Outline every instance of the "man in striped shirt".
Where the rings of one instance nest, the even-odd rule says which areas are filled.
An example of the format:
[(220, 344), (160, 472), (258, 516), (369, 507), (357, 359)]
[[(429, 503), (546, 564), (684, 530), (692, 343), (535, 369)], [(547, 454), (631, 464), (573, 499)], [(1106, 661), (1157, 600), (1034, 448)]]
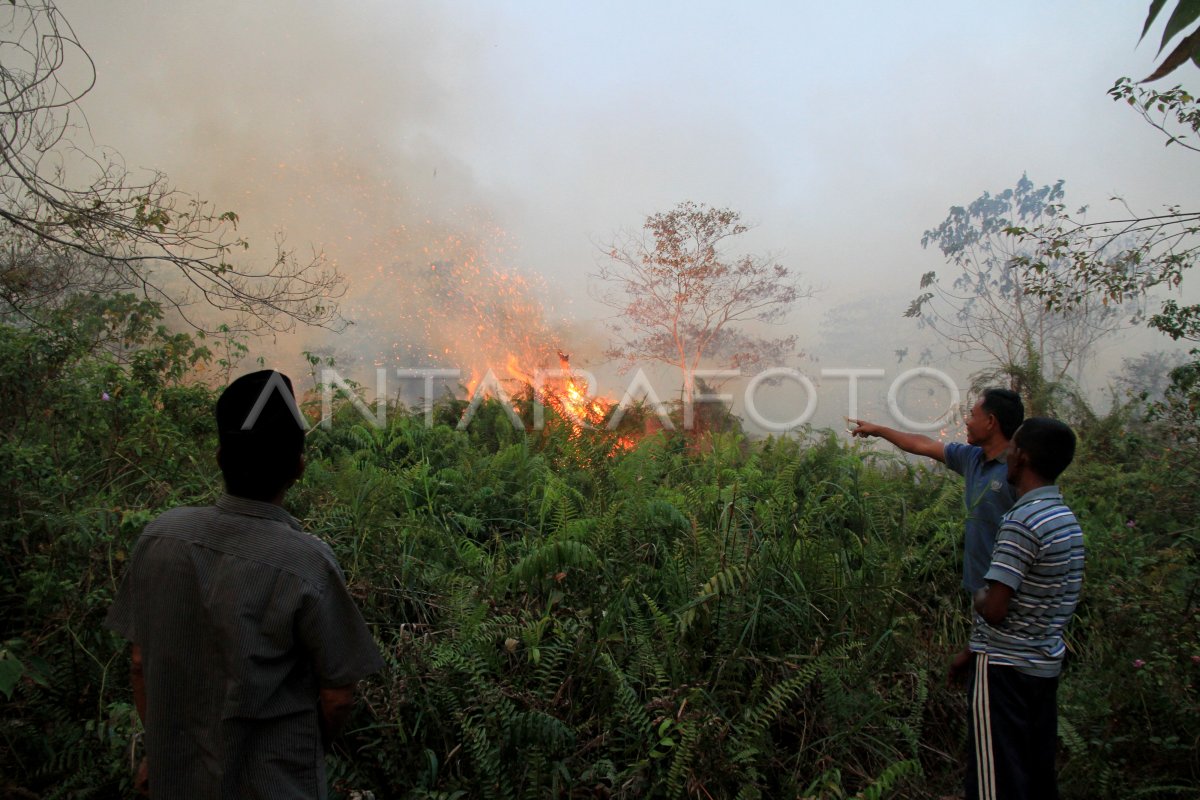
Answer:
[(1054, 482), (1072, 461), (1076, 442), (1074, 433), (1062, 422), (1042, 417), (1026, 419), (1013, 437), (1007, 461), (1007, 476), (1019, 498), (1003, 520), (985, 579), (988, 584), (974, 595), (975, 623), (969, 646), (951, 663), (950, 680), (967, 675), (969, 691), (969, 741), (966, 795), (970, 800), (1009, 800), (1013, 798), (1057, 798), (1055, 755), (1057, 735), (1056, 691), (1065, 649), (1063, 633), (1077, 605), (1083, 576), (1084, 554), (1082, 530)]
[(280, 373), (266, 369), (237, 379), (222, 393), (215, 408), (220, 446), (217, 456), (227, 490), (214, 506), (171, 509), (150, 523), (138, 539), (106, 625), (132, 643), (134, 701), (145, 728), (149, 789), (152, 797), (197, 800), (251, 797), (262, 800), (327, 797), (323, 751), (351, 713), (355, 683), (383, 666), (377, 647), (345, 585), (343, 575), (328, 545), (302, 530), (299, 522), (281, 507), (285, 491), (302, 475), (304, 432), (290, 381)]

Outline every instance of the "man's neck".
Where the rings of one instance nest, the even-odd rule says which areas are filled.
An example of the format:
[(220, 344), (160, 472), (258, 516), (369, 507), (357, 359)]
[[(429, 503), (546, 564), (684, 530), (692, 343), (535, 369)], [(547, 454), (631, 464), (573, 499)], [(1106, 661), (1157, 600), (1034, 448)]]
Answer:
[(1039, 476), (1031, 475), (1027, 474), (1021, 477), (1015, 487), (1018, 500), (1022, 497), (1033, 490), (1049, 486), (1055, 486), (1053, 482), (1044, 480)]
[(1006, 452), (1009, 447), (1010, 441), (1000, 436), (996, 436), (986, 442), (982, 446), (986, 460), (994, 460)]
[(286, 494), (286, 488), (270, 498), (256, 497), (251, 497), (228, 492), (230, 496), (249, 501), (256, 502), (266, 503), (283, 508), (283, 500)]

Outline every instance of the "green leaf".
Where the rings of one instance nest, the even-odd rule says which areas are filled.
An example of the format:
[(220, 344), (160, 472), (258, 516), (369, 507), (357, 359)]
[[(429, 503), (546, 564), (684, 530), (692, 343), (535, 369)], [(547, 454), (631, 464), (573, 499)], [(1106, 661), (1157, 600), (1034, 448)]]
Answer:
[(1180, 0), (1166, 26), (1158, 52), (1160, 54), (1170, 40), (1200, 17), (1200, 0)]
[(1139, 43), (1144, 37), (1146, 33), (1153, 23), (1153, 22), (1165, 3), (1165, 0), (1152, 0), (1142, 32), (1139, 38)]
[(13, 690), (24, 672), (24, 665), (10, 654), (5, 651), (0, 653), (0, 689), (5, 695), (7, 700), (11, 700)]
[[(1153, 74), (1144, 79), (1143, 83), (1154, 81), (1166, 76), (1190, 58), (1200, 66), (1200, 49), (1200, 29), (1198, 29), (1181, 41), (1174, 51), (1163, 61)], [(1200, 0), (1196, 1), (1200, 5)]]

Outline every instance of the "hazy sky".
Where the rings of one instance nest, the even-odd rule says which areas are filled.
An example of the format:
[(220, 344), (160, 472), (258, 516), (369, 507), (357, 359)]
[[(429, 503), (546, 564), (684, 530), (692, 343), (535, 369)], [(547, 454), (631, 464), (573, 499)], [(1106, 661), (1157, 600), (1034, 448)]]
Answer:
[[(939, 254), (920, 249), (921, 233), (943, 220), (949, 207), (1012, 186), (1024, 171), (1038, 184), (1065, 179), (1069, 204), (1101, 208), (1117, 193), (1141, 211), (1200, 201), (1196, 156), (1163, 147), (1159, 135), (1105, 92), (1119, 76), (1142, 77), (1152, 70), (1157, 33), (1135, 48), (1147, 3), (1109, 0), (1079, 2), (641, 3), (461, 2), (210, 0), (203, 3), (63, 0), (61, 8), (98, 65), (98, 85), (84, 102), (96, 141), (117, 148), (131, 165), (163, 169), (177, 185), (239, 211), (260, 256), (280, 229), (295, 248), (321, 247), (355, 282), (345, 310), (360, 323), (342, 350), (385, 350), (388, 340), (428, 338), (429, 262), (473, 260), (539, 284), (548, 326), (567, 324), (564, 347), (584, 352), (600, 343), (600, 310), (587, 296), (587, 278), (598, 259), (597, 243), (684, 199), (737, 209), (755, 226), (746, 247), (770, 252), (823, 288), (819, 299), (798, 307), (791, 323), (814, 355), (824, 313), (844, 303), (891, 304), (896, 314), (869, 332), (889, 344), (922, 338), (901, 314), (924, 271), (943, 267)], [(1189, 64), (1178, 78), (1195, 86), (1197, 72)]]

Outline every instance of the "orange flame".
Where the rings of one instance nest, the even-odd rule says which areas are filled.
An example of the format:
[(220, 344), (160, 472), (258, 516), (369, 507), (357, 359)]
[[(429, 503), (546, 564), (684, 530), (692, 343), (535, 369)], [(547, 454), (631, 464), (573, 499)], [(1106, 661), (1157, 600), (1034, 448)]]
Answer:
[[(364, 304), (364, 312), (376, 317), (391, 314), (402, 331), (419, 325), (423, 330), (421, 353), (408, 349), (408, 356), (417, 355), (424, 361), (465, 369), (467, 398), (490, 390), (482, 384), (489, 371), (516, 407), (515, 396), (530, 396), (571, 426), (576, 437), (587, 428), (602, 428), (616, 402), (588, 394), (596, 389), (570, 368), (569, 357), (555, 347), (562, 337), (548, 321), (541, 300), (543, 285), (501, 265), (513, 248), (507, 234), (490, 223), (472, 225), (474, 235), (467, 236), (438, 230), (428, 221), (423, 232), (402, 234), (417, 244), (416, 260), (423, 266), (417, 271), (401, 263), (381, 269), (373, 298), (378, 299), (382, 292), (402, 286), (403, 301), (397, 306), (375, 302)], [(404, 358), (406, 345), (402, 337), (394, 340), (391, 348), (396, 358)]]

